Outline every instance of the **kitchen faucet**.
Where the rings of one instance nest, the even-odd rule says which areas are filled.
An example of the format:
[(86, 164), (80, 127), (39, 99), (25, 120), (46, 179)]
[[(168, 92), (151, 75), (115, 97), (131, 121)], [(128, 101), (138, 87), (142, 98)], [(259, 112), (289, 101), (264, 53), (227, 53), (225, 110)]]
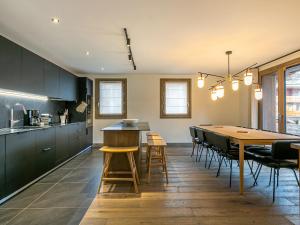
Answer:
[(15, 124), (16, 124), (22, 120), (18, 119), (20, 120), (14, 120), (14, 113), (15, 115), (14, 110), (15, 106), (18, 106), (22, 108), (24, 114), (26, 115), (27, 113), (26, 109), (24, 105), (19, 103), (17, 103), (11, 107), (10, 116), (11, 117), (10, 120), (10, 128), (15, 128)]

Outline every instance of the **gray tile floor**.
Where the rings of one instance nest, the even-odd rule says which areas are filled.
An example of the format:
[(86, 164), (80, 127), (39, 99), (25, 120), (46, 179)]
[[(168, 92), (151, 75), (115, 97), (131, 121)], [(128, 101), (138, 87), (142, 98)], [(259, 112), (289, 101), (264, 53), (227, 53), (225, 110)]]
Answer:
[(0, 206), (0, 224), (22, 224), (39, 225), (54, 224), (56, 225), (79, 224), (82, 218), (90, 205), (96, 194), (99, 182), (100, 175), (99, 175), (102, 169), (102, 156), (100, 152), (96, 150), (92, 151), (88, 150), (75, 158), (63, 166), (47, 176), (7, 202)]

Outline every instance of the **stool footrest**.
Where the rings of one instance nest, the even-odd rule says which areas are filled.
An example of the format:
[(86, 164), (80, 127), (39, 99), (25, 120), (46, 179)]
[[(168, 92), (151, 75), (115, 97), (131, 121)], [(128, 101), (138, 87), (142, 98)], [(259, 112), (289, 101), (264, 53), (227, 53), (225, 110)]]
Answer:
[(132, 178), (110, 178), (106, 177), (101, 179), (104, 181), (134, 181), (134, 179)]

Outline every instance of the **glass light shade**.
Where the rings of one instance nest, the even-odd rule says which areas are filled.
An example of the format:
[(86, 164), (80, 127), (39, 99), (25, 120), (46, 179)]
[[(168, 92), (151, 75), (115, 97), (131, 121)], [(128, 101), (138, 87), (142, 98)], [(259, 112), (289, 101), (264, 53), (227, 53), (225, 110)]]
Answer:
[(205, 77), (198, 77), (198, 83), (197, 81), (198, 88), (203, 88), (205, 83), (204, 78)]
[(239, 81), (237, 80), (232, 80), (232, 89), (233, 91), (237, 91), (239, 88)]
[(248, 86), (252, 84), (253, 75), (254, 74), (250, 72), (246, 72), (244, 76), (244, 84)]
[(254, 91), (256, 101), (257, 100), (261, 100), (263, 96), (262, 89), (260, 88), (256, 88)]
[(217, 97), (220, 98), (224, 97), (224, 86), (220, 85), (219, 84), (216, 88)]
[(211, 99), (214, 101), (216, 101), (218, 97), (217, 98), (217, 94), (216, 90), (212, 90), (211, 93)]

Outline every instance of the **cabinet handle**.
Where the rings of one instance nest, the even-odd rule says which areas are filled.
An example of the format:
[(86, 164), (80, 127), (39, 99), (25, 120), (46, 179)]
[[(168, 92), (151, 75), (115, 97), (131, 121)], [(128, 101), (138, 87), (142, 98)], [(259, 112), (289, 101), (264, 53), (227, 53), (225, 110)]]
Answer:
[(50, 146), (49, 148), (45, 148), (41, 151), (45, 151), (43, 152), (51, 150)]

